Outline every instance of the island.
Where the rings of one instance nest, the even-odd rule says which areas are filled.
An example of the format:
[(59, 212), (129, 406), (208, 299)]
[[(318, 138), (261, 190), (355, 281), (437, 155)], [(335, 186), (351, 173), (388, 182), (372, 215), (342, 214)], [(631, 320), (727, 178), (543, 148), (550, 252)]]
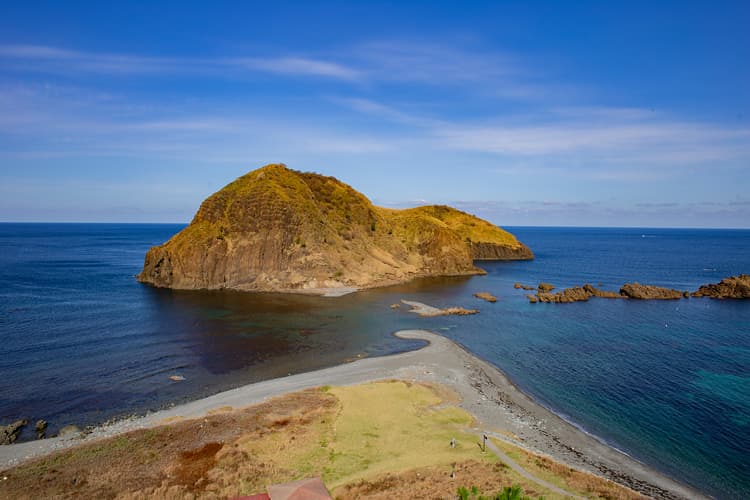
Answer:
[(510, 260), (533, 259), (532, 251), (508, 232), (482, 219), (447, 206), (425, 206), (400, 210), (376, 207), (362, 194), (335, 178), (314, 173), (294, 171), (281, 164), (270, 164), (240, 177), (206, 199), (189, 225), (164, 244), (151, 248), (146, 255), (143, 271), (136, 276), (140, 282), (171, 289), (227, 289), (251, 291), (296, 292), (334, 295), (361, 289), (402, 283), (419, 277), (472, 275), (485, 273), (474, 264), (474, 260)]

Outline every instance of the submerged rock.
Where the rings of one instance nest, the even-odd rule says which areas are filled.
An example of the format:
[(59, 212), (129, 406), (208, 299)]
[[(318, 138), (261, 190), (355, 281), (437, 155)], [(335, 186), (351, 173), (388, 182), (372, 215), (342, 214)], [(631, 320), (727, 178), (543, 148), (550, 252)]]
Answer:
[(650, 285), (642, 285), (638, 283), (629, 283), (624, 285), (620, 290), (621, 294), (633, 299), (646, 300), (673, 300), (683, 298), (683, 291), (661, 287)]
[(423, 317), (430, 317), (452, 315), (471, 315), (479, 313), (479, 310), (473, 309), (467, 309), (460, 307), (439, 308), (419, 302), (413, 301), (402, 300), (403, 303), (411, 307), (410, 312), (417, 314)]
[(750, 275), (745, 274), (737, 275), (722, 279), (720, 283), (703, 285), (696, 291), (691, 294), (694, 297), (708, 297), (720, 299), (746, 299), (750, 298)]
[(492, 303), (497, 302), (497, 297), (487, 292), (478, 292), (473, 294), (474, 297), (487, 301)]

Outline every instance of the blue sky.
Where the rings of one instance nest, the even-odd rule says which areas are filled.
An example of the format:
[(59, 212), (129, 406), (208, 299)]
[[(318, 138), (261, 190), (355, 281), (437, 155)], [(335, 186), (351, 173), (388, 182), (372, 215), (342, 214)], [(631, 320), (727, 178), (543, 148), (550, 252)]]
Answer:
[(133, 2), (129, 5), (73, 1), (0, 3), (0, 221), (77, 221), (188, 222), (204, 198), (244, 172), (272, 162), (339, 177), (385, 207), (446, 202), (502, 225), (750, 227), (750, 2), (229, 2)]

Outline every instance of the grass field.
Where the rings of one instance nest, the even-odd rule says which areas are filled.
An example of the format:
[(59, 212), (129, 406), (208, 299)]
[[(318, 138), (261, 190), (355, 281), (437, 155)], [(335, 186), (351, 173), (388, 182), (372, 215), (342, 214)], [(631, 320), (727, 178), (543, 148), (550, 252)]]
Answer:
[[(456, 406), (456, 396), (446, 388), (398, 381), (389, 381), (342, 387), (323, 387), (283, 396), (246, 409), (233, 411), (227, 408), (197, 420), (174, 421), (169, 425), (129, 433), (54, 454), (2, 473), (7, 479), (0, 482), (0, 498), (226, 498), (265, 491), (270, 484), (320, 476), (336, 498), (455, 498), (458, 487), (475, 485), (487, 495), (501, 490), (506, 486), (519, 485), (529, 497), (561, 498), (510, 469), (490, 452), (483, 452), (470, 430), (475, 423), (470, 415)], [(634, 493), (597, 477), (577, 471), (498, 440), (498, 446), (531, 473), (572, 492), (591, 498), (638, 498)], [(456, 447), (449, 446), (455, 437)]]

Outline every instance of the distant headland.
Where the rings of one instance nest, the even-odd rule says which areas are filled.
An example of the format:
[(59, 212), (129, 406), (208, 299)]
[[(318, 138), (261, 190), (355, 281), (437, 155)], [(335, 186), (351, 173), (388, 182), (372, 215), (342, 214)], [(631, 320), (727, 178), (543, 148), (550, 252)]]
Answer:
[(151, 248), (146, 255), (143, 271), (136, 277), (139, 281), (159, 287), (179, 289), (224, 289), (331, 294), (400, 283), (419, 277), (483, 274), (473, 260), (525, 260), (534, 258), (532, 251), (508, 232), (484, 220), (447, 206), (428, 206), (399, 210), (376, 207), (362, 194), (335, 178), (288, 169), (284, 164), (270, 164), (240, 177), (206, 199), (189, 225), (162, 245)]

